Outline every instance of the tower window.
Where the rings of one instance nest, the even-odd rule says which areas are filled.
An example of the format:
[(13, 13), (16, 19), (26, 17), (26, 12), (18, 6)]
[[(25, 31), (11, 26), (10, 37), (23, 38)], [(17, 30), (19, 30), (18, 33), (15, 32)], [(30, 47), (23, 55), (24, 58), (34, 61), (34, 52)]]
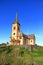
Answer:
[(15, 26), (14, 29), (15, 31)]
[(14, 35), (16, 34), (14, 33), (13, 33)]

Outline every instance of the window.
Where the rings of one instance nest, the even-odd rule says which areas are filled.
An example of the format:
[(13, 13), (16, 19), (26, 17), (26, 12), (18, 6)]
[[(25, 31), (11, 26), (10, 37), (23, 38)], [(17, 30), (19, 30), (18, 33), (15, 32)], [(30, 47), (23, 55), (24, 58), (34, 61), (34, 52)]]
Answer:
[(32, 43), (32, 40), (31, 41)]
[(14, 35), (16, 34), (14, 33), (13, 33)]
[(14, 29), (15, 31), (15, 26)]
[(21, 40), (21, 37), (20, 38)]

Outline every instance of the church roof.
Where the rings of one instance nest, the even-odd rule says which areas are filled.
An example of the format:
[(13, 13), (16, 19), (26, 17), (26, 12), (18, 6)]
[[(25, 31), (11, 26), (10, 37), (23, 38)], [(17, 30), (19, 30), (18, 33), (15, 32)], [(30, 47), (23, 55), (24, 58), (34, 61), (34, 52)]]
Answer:
[(34, 34), (30, 34), (29, 36), (28, 34), (28, 38), (35, 38), (35, 35)]

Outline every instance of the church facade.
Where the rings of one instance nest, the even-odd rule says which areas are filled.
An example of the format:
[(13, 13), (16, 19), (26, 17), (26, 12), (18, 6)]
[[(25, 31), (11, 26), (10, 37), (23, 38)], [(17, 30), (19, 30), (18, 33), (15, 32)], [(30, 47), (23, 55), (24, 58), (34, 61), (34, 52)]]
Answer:
[(32, 34), (27, 35), (20, 31), (20, 23), (18, 21), (18, 16), (16, 12), (16, 17), (15, 21), (12, 25), (12, 34), (10, 38), (10, 45), (35, 45), (35, 36), (36, 35)]

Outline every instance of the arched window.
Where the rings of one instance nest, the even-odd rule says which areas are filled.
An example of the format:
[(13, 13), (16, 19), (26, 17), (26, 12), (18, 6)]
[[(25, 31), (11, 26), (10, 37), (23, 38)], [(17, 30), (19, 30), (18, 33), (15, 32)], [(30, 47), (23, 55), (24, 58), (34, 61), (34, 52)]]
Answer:
[(15, 31), (15, 26), (14, 29)]
[(21, 40), (21, 35), (20, 38)]
[(31, 41), (32, 43), (32, 40)]

